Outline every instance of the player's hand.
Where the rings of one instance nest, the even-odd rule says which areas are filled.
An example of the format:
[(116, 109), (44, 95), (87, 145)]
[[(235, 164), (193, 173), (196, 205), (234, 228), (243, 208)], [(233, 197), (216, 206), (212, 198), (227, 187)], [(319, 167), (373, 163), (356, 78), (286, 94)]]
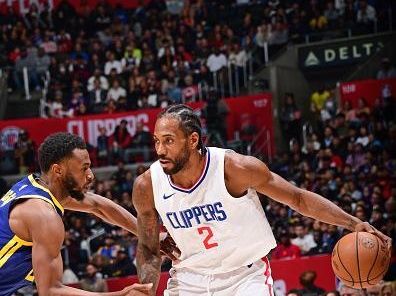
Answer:
[(381, 239), (388, 247), (389, 250), (391, 250), (392, 246), (392, 239), (381, 232), (367, 222), (359, 222), (355, 227), (355, 231), (366, 232), (368, 232), (375, 235)]
[(161, 254), (166, 256), (169, 257), (172, 261), (176, 261), (180, 255), (181, 253), (176, 244), (170, 235), (166, 232), (167, 233), (161, 233), (160, 236), (160, 250)]
[(152, 290), (153, 285), (152, 283), (148, 284), (137, 284), (137, 283), (130, 286), (126, 287), (122, 290), (121, 294), (127, 296), (142, 296), (149, 295), (151, 288)]

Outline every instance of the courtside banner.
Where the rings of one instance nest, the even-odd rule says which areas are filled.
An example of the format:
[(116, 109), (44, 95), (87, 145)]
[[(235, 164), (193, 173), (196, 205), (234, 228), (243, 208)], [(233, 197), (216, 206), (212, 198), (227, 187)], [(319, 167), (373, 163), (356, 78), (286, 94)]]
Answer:
[(394, 98), (396, 91), (396, 79), (387, 79), (379, 80), (372, 79), (368, 80), (364, 80), (341, 83), (339, 88), (340, 92), (341, 102), (349, 101), (354, 109), (357, 107), (359, 98), (364, 98), (364, 99), (370, 107), (374, 106), (377, 99), (380, 99), (384, 97), (393, 96)]
[[(161, 109), (157, 108), (120, 113), (93, 115), (70, 118), (58, 119), (53, 118), (49, 119), (36, 118), (32, 119), (14, 120), (10, 120), (0, 121), (0, 149), (4, 151), (13, 149), (21, 130), (26, 130), (35, 143), (39, 145), (50, 133), (66, 131), (79, 135), (92, 146), (96, 147), (99, 134), (99, 128), (105, 127), (109, 136), (113, 134), (116, 127), (123, 119), (127, 120), (127, 128), (132, 137), (136, 134), (136, 128), (138, 123), (143, 123), (146, 129), (153, 133), (156, 118)], [(232, 140), (236, 131), (239, 131), (242, 124), (246, 124), (246, 120), (257, 128), (257, 147), (263, 147), (270, 148), (271, 154), (273, 153), (273, 140), (271, 94), (266, 93), (249, 96), (227, 99), (226, 102), (230, 112), (227, 116), (227, 127), (228, 139)], [(205, 105), (203, 101), (190, 104), (199, 114)], [(263, 149), (263, 153), (267, 153), (268, 149)]]
[[(303, 257), (298, 259), (276, 260), (270, 260), (271, 271), (274, 282), (274, 287), (276, 296), (285, 296), (289, 290), (302, 287), (299, 282), (299, 277), (302, 272), (310, 270), (317, 272), (317, 278), (314, 284), (328, 291), (335, 290), (336, 286), (336, 279), (331, 267), (331, 255), (316, 255), (318, 256)], [(138, 282), (137, 276), (128, 276), (130, 277), (108, 279), (107, 284), (110, 291), (118, 291), (131, 284)], [(165, 290), (169, 274), (164, 272), (161, 276), (157, 292), (157, 295), (163, 295), (163, 291)], [(78, 284), (71, 286), (78, 287)]]

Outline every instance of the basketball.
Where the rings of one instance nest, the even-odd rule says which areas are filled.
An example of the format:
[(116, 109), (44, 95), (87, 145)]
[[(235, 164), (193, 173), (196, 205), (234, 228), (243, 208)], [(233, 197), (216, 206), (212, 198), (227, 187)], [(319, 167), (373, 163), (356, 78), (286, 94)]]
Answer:
[(347, 286), (360, 289), (369, 287), (378, 284), (382, 279), (388, 268), (390, 261), (390, 253), (386, 245), (376, 236), (367, 232), (353, 232), (341, 238), (334, 247), (332, 254), (332, 268), (337, 277)]

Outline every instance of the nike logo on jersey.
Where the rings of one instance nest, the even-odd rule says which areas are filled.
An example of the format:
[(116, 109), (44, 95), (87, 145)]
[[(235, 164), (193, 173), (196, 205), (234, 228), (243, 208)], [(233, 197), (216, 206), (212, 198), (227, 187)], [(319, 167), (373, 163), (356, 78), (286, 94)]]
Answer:
[(163, 199), (167, 199), (173, 196), (175, 193), (168, 195), (164, 194), (163, 197)]

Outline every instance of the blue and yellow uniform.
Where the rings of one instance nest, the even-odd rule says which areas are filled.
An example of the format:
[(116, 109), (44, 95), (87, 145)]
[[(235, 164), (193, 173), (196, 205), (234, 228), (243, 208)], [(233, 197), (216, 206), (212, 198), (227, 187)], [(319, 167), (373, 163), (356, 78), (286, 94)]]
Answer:
[(64, 211), (62, 206), (48, 189), (42, 186), (37, 182), (38, 176), (32, 174), (24, 178), (15, 184), (0, 200), (0, 296), (8, 296), (22, 287), (31, 284), (34, 280), (32, 265), (32, 242), (25, 241), (14, 234), (11, 229), (9, 223), (9, 215), (11, 210), (17, 203), (27, 199), (40, 199), (52, 205), (59, 215), (62, 217)]

